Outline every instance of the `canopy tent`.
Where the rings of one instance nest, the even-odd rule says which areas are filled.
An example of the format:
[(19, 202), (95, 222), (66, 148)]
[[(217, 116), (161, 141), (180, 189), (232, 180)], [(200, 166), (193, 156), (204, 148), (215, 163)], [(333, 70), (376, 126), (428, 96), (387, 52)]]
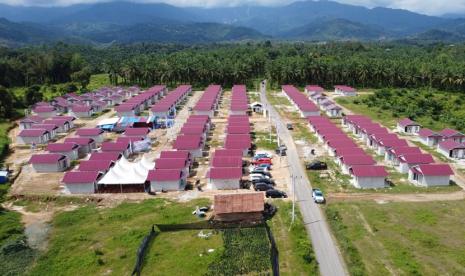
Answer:
[(125, 185), (144, 184), (146, 180), (149, 171), (155, 167), (155, 163), (151, 161), (147, 160), (144, 155), (139, 161), (135, 162), (129, 162), (124, 156), (119, 160), (97, 184), (114, 185)]

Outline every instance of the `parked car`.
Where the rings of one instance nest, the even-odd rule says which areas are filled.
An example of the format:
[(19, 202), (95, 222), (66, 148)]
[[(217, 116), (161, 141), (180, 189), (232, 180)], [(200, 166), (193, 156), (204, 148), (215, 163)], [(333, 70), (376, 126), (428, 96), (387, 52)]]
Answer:
[(264, 164), (268, 164), (272, 165), (272, 160), (268, 158), (262, 158), (252, 161), (252, 164), (257, 165)]
[(252, 171), (250, 174), (259, 174), (272, 178), (272, 175), (268, 172), (262, 170), (258, 170), (258, 167), (257, 170)]
[(273, 189), (271, 190), (267, 190), (266, 193), (266, 197), (269, 198), (287, 198), (287, 194), (283, 191)]
[(268, 179), (265, 176), (261, 175), (256, 175), (250, 176), (249, 174), (249, 180), (253, 182), (252, 183), (259, 181), (259, 182), (263, 180), (264, 179)]
[(254, 185), (255, 192), (256, 191), (266, 191), (274, 189), (275, 188), (271, 185), (263, 183), (258, 183)]
[(271, 153), (263, 151), (259, 151), (255, 153), (254, 157), (263, 158), (271, 158), (273, 157)]
[(255, 167), (261, 168), (265, 168), (267, 170), (271, 170), (272, 165), (271, 164), (263, 163), (261, 164), (259, 164)]
[[(267, 172), (270, 170), (265, 166), (258, 166), (258, 165), (256, 166), (252, 165), (248, 167), (249, 172), (252, 173), (254, 171), (262, 171)], [(267, 165), (269, 164), (264, 164)]]
[(272, 178), (268, 176), (260, 173), (253, 173), (249, 175), (249, 179), (251, 177), (256, 177), (269, 179)]
[(314, 161), (314, 162), (307, 164), (306, 165), (306, 169), (309, 170), (326, 170), (327, 168), (327, 164), (324, 162), (318, 161)]
[(321, 190), (319, 189), (312, 189), (312, 197), (315, 203), (325, 203), (325, 198)]
[(293, 125), (291, 123), (287, 123), (289, 124), (286, 124), (286, 128), (289, 130), (293, 130)]
[(253, 184), (262, 182), (267, 184), (274, 185), (275, 185), (275, 183), (273, 179), (269, 179), (263, 178), (262, 179), (252, 180), (252, 182)]

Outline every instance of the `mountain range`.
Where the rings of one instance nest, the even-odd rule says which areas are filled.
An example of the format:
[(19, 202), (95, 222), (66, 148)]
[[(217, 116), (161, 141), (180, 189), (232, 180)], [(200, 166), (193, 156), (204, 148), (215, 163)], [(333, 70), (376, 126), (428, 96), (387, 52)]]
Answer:
[(269, 39), (280, 40), (298, 40), (317, 41), (340, 40), (395, 40), (402, 39), (431, 42), (440, 41), (452, 42), (465, 41), (465, 19), (458, 16), (437, 17), (424, 15), (404, 10), (384, 8), (368, 8), (329, 1), (299, 1), (287, 5), (270, 7), (258, 6), (247, 6), (216, 8), (198, 8), (192, 7), (184, 8), (158, 3), (111, 2), (92, 4), (81, 4), (64, 7), (28, 7), (0, 4), (0, 44), (13, 46), (60, 41), (97, 44), (106, 43), (163, 42), (188, 43), (202, 43)]

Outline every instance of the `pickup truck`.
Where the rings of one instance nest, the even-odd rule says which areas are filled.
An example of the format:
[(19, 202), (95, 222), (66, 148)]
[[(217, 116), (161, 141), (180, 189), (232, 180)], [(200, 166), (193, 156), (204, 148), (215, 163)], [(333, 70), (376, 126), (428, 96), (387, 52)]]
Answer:
[(325, 203), (325, 199), (323, 194), (321, 190), (319, 189), (312, 189), (312, 197), (315, 203), (323, 203), (321, 204)]

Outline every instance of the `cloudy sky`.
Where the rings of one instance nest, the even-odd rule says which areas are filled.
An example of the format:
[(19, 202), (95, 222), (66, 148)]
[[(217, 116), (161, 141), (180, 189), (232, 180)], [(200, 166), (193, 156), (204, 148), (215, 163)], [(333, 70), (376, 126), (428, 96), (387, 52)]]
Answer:
[[(440, 15), (446, 13), (461, 13), (465, 14), (465, 0), (335, 0), (337, 2), (364, 6), (370, 8), (379, 6), (384, 7), (405, 9), (426, 14), (435, 15)], [(257, 5), (282, 5), (295, 1), (291, 0), (131, 0), (135, 2), (162, 2), (178, 6), (199, 6), (203, 7), (222, 6), (234, 6), (246, 4)], [(45, 6), (56, 5), (63, 6), (80, 3), (108, 2), (112, 0), (0, 0), (0, 3), (15, 5), (36, 6)]]

